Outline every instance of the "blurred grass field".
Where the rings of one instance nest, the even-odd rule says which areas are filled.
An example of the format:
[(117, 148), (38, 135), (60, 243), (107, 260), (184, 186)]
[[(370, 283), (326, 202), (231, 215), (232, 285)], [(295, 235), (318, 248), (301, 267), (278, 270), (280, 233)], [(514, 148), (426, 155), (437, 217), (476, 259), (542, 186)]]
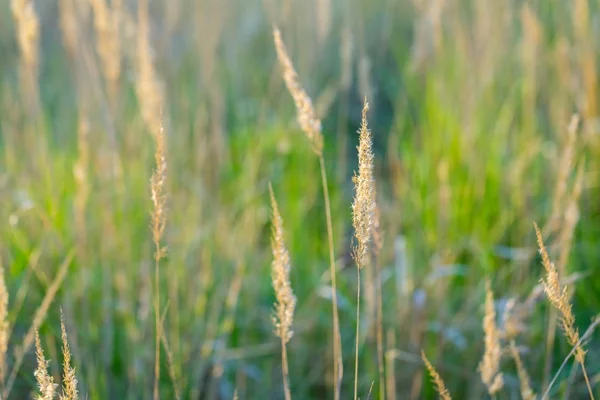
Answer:
[[(294, 399), (333, 398), (331, 294), (326, 226), (319, 163), (296, 121), (293, 102), (284, 85), (273, 42), (273, 25), (280, 28), (299, 76), (322, 121), (338, 274), (337, 285), (344, 368), (342, 398), (352, 398), (355, 326), (361, 324), (359, 397), (380, 398), (375, 322), (378, 272), (373, 266), (363, 269), (362, 321), (356, 321), (356, 268), (351, 258), (353, 175), (363, 97), (370, 100), (369, 124), (373, 133), (377, 198), (382, 220), (381, 286), (387, 399), (429, 399), (437, 396), (420, 358), (423, 348), (456, 399), (482, 399), (488, 395), (477, 370), (484, 348), (483, 322), (486, 278), (492, 280), (500, 331), (517, 342), (534, 390), (541, 395), (571, 349), (552, 320), (550, 307), (538, 285), (544, 271), (537, 252), (533, 220), (541, 225), (549, 251), (570, 291), (580, 333), (600, 311), (600, 123), (598, 75), (600, 4), (595, 1), (348, 0), (275, 1), (271, 0), (149, 0), (148, 34), (164, 117), (167, 152), (168, 219), (164, 242), (169, 250), (159, 269), (164, 334), (160, 386), (161, 399), (173, 398), (173, 379), (186, 399), (231, 399), (236, 388), (240, 399), (283, 399), (280, 348), (271, 323), (274, 297), (271, 276), (269, 181), (277, 196), (291, 258), (291, 283), (297, 299), (293, 338), (288, 344), (291, 389)], [(0, 253), (9, 295), (9, 372), (16, 364), (27, 331), (38, 327), (55, 381), (61, 381), (60, 306), (64, 314), (82, 399), (152, 398), (155, 336), (150, 180), (154, 165), (155, 141), (146, 120), (159, 116), (142, 108), (152, 98), (141, 93), (139, 2), (123, 0), (0, 1)], [(589, 398), (581, 372), (569, 364), (551, 388), (550, 398)], [(28, 345), (9, 398), (30, 398), (35, 391), (35, 356)], [(517, 371), (507, 351), (501, 363), (505, 384), (497, 399), (520, 399)], [(596, 394), (600, 375), (600, 341), (597, 332), (588, 340), (586, 367)], [(47, 311), (37, 322), (34, 316), (65, 261), (68, 271)], [(32, 4), (40, 29), (20, 29), (14, 10)], [(28, 61), (20, 38), (38, 43)], [(503, 318), (508, 304), (518, 317), (518, 324)]]

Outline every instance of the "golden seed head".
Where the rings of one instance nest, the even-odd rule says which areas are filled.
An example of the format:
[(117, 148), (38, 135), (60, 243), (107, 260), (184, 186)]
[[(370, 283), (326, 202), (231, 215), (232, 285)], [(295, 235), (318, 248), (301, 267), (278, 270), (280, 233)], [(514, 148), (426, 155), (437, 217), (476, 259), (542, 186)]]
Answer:
[(62, 346), (63, 362), (63, 392), (59, 399), (64, 400), (78, 400), (77, 380), (75, 370), (71, 365), (71, 354), (68, 342), (67, 334), (64, 321), (64, 315), (61, 308), (61, 335), (63, 347)]
[(483, 358), (479, 366), (480, 375), (483, 382), (486, 386), (490, 395), (494, 396), (498, 391), (502, 389), (504, 383), (502, 373), (499, 372), (500, 366), (500, 362), (502, 351), (500, 344), (500, 333), (496, 325), (496, 316), (493, 294), (489, 280), (486, 284), (486, 291), (485, 314), (483, 321), (483, 327), (485, 335), (484, 340), (485, 348)]
[(321, 121), (317, 116), (311, 100), (308, 95), (302, 87), (300, 83), (292, 62), (288, 54), (280, 32), (278, 28), (274, 28), (273, 33), (275, 46), (279, 62), (283, 70), (283, 77), (289, 92), (293, 98), (296, 106), (298, 123), (307, 136), (314, 150), (318, 155), (322, 155), (323, 143)]
[(451, 396), (443, 380), (435, 368), (430, 362), (427, 358), (423, 350), (421, 351), (421, 357), (426, 366), (427, 370), (428, 370), (437, 391), (441, 399), (446, 400), (452, 400)]
[(372, 139), (367, 123), (367, 114), (369, 107), (366, 97), (362, 113), (362, 122), (359, 134), (358, 157), (359, 169), (358, 173), (353, 178), (355, 189), (355, 197), (352, 205), (354, 233), (357, 243), (354, 247), (353, 254), (359, 269), (363, 267), (365, 263), (372, 232), (373, 216), (375, 208), (374, 190), (373, 167)]
[(539, 250), (542, 257), (542, 263), (546, 271), (546, 276), (542, 281), (544, 290), (550, 302), (561, 314), (561, 324), (566, 338), (570, 345), (575, 347), (575, 358), (580, 364), (584, 363), (586, 353), (581, 344), (578, 330), (575, 326), (575, 318), (572, 312), (569, 293), (566, 286), (561, 286), (559, 274), (553, 262), (551, 262), (543, 241), (542, 233), (536, 223), (534, 223)]
[(44, 356), (38, 331), (36, 329), (35, 336), (35, 341), (37, 364), (37, 369), (33, 372), (38, 384), (39, 392), (36, 398), (38, 400), (53, 400), (56, 394), (56, 389), (58, 385), (54, 383), (53, 377), (49, 374), (47, 369), (49, 361), (46, 360)]
[(293, 293), (289, 276), (290, 272), (290, 258), (284, 241), (283, 220), (280, 214), (276, 200), (271, 186), (269, 186), (273, 216), (272, 217), (272, 237), (271, 241), (273, 258), (272, 267), (272, 281), (276, 297), (276, 301), (273, 321), (275, 328), (275, 333), (285, 344), (289, 341), (293, 334), (291, 328), (296, 303), (296, 299)]

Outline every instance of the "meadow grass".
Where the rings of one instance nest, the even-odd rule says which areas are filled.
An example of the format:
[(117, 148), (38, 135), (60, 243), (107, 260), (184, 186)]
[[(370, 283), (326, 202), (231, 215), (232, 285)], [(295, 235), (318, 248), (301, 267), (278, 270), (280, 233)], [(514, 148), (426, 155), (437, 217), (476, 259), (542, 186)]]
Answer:
[(0, 267), (0, 390), (2, 398), (77, 399), (369, 398), (392, 399), (447, 398), (595, 398), (599, 374), (597, 320), (585, 323), (598, 313), (599, 149), (596, 21), (600, 9), (587, 0), (564, 3), (473, 2), (462, 0), (272, 2), (228, 0), (224, 2), (67, 0), (54, 1), (0, 0), (8, 11), (0, 17), (0, 83)]

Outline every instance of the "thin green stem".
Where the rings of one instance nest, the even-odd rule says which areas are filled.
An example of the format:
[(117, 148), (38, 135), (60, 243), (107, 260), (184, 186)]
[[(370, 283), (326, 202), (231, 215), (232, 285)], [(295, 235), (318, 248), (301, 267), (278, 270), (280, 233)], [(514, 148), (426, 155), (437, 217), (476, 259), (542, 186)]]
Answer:
[(160, 365), (160, 339), (161, 335), (160, 328), (160, 313), (159, 309), (160, 305), (159, 296), (159, 277), (160, 247), (160, 243), (156, 243), (155, 266), (155, 305), (155, 329), (156, 333), (155, 344), (154, 386), (153, 396), (154, 400), (159, 400), (159, 387)]
[(581, 363), (581, 365), (583, 373), (588, 390), (590, 399), (593, 400), (594, 400), (594, 396), (593, 393), (589, 379), (584, 363)]
[(284, 340), (282, 339), (281, 343), (282, 345), (282, 368), (283, 380), (285, 400), (291, 400), (291, 393), (289, 385), (289, 372), (287, 354), (287, 350), (286, 345)]
[(329, 254), (332, 294), (333, 333), (333, 347), (334, 369), (334, 400), (340, 400), (341, 384), (343, 373), (342, 350), (338, 310), (337, 294), (336, 273), (334, 245), (331, 211), (328, 189), (327, 177), (324, 159), (320, 153), (319, 158), (325, 207), (327, 227)]
[(354, 387), (354, 400), (358, 400), (358, 376), (359, 354), (359, 348), (360, 314), (360, 293), (361, 289), (360, 270), (360, 265), (357, 264), (357, 302), (356, 325), (356, 331), (355, 354), (355, 364)]

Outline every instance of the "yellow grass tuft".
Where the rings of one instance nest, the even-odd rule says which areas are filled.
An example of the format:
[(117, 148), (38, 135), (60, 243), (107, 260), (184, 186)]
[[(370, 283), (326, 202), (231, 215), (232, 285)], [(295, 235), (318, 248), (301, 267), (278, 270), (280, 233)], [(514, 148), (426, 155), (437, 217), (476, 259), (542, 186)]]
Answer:
[(441, 399), (446, 400), (452, 400), (451, 396), (448, 390), (445, 385), (444, 381), (434, 367), (427, 358), (423, 350), (421, 352), (421, 357), (426, 366), (427, 370), (428, 370), (437, 391)]
[(530, 386), (529, 381), (530, 381), (529, 376), (524, 366), (520, 357), (519, 352), (513, 340), (510, 343), (510, 350), (516, 366), (519, 377), (520, 383), (520, 390), (523, 400), (535, 400), (536, 396)]
[(500, 333), (496, 325), (496, 314), (494, 304), (494, 298), (489, 280), (486, 283), (486, 291), (485, 314), (483, 321), (483, 327), (485, 335), (484, 341), (485, 347), (483, 358), (479, 366), (480, 375), (483, 382), (485, 384), (490, 395), (493, 396), (502, 389), (504, 383), (502, 373), (499, 372), (502, 350), (500, 344)]
[(280, 214), (278, 207), (271, 185), (269, 187), (272, 210), (272, 237), (271, 241), (273, 257), (272, 270), (272, 281), (276, 297), (275, 310), (273, 320), (275, 328), (275, 334), (281, 339), (282, 351), (282, 365), (284, 385), (284, 392), (286, 400), (291, 400), (291, 395), (289, 384), (289, 373), (286, 344), (291, 338), (293, 334), (291, 327), (296, 303), (296, 299), (293, 293), (289, 276), (290, 268), (290, 257), (284, 241), (283, 220)]
[(63, 393), (60, 397), (61, 400), (78, 400), (77, 380), (75, 370), (71, 365), (71, 354), (68, 342), (67, 334), (64, 321), (64, 315), (61, 309), (61, 335), (63, 347), (62, 346), (63, 362)]
[(321, 130), (321, 121), (317, 116), (311, 100), (299, 82), (298, 76), (290, 59), (278, 28), (274, 28), (273, 33), (275, 46), (280, 64), (283, 70), (283, 77), (287, 87), (294, 100), (297, 110), (297, 118), (301, 128), (306, 134), (314, 150), (318, 155), (322, 155), (323, 141)]
[(37, 368), (34, 373), (34, 375), (38, 383), (39, 393), (36, 397), (37, 400), (52, 400), (56, 395), (56, 389), (58, 385), (54, 383), (53, 377), (49, 375), (47, 367), (49, 362), (45, 359), (42, 348), (38, 331), (36, 329), (35, 334), (35, 342), (37, 362)]

